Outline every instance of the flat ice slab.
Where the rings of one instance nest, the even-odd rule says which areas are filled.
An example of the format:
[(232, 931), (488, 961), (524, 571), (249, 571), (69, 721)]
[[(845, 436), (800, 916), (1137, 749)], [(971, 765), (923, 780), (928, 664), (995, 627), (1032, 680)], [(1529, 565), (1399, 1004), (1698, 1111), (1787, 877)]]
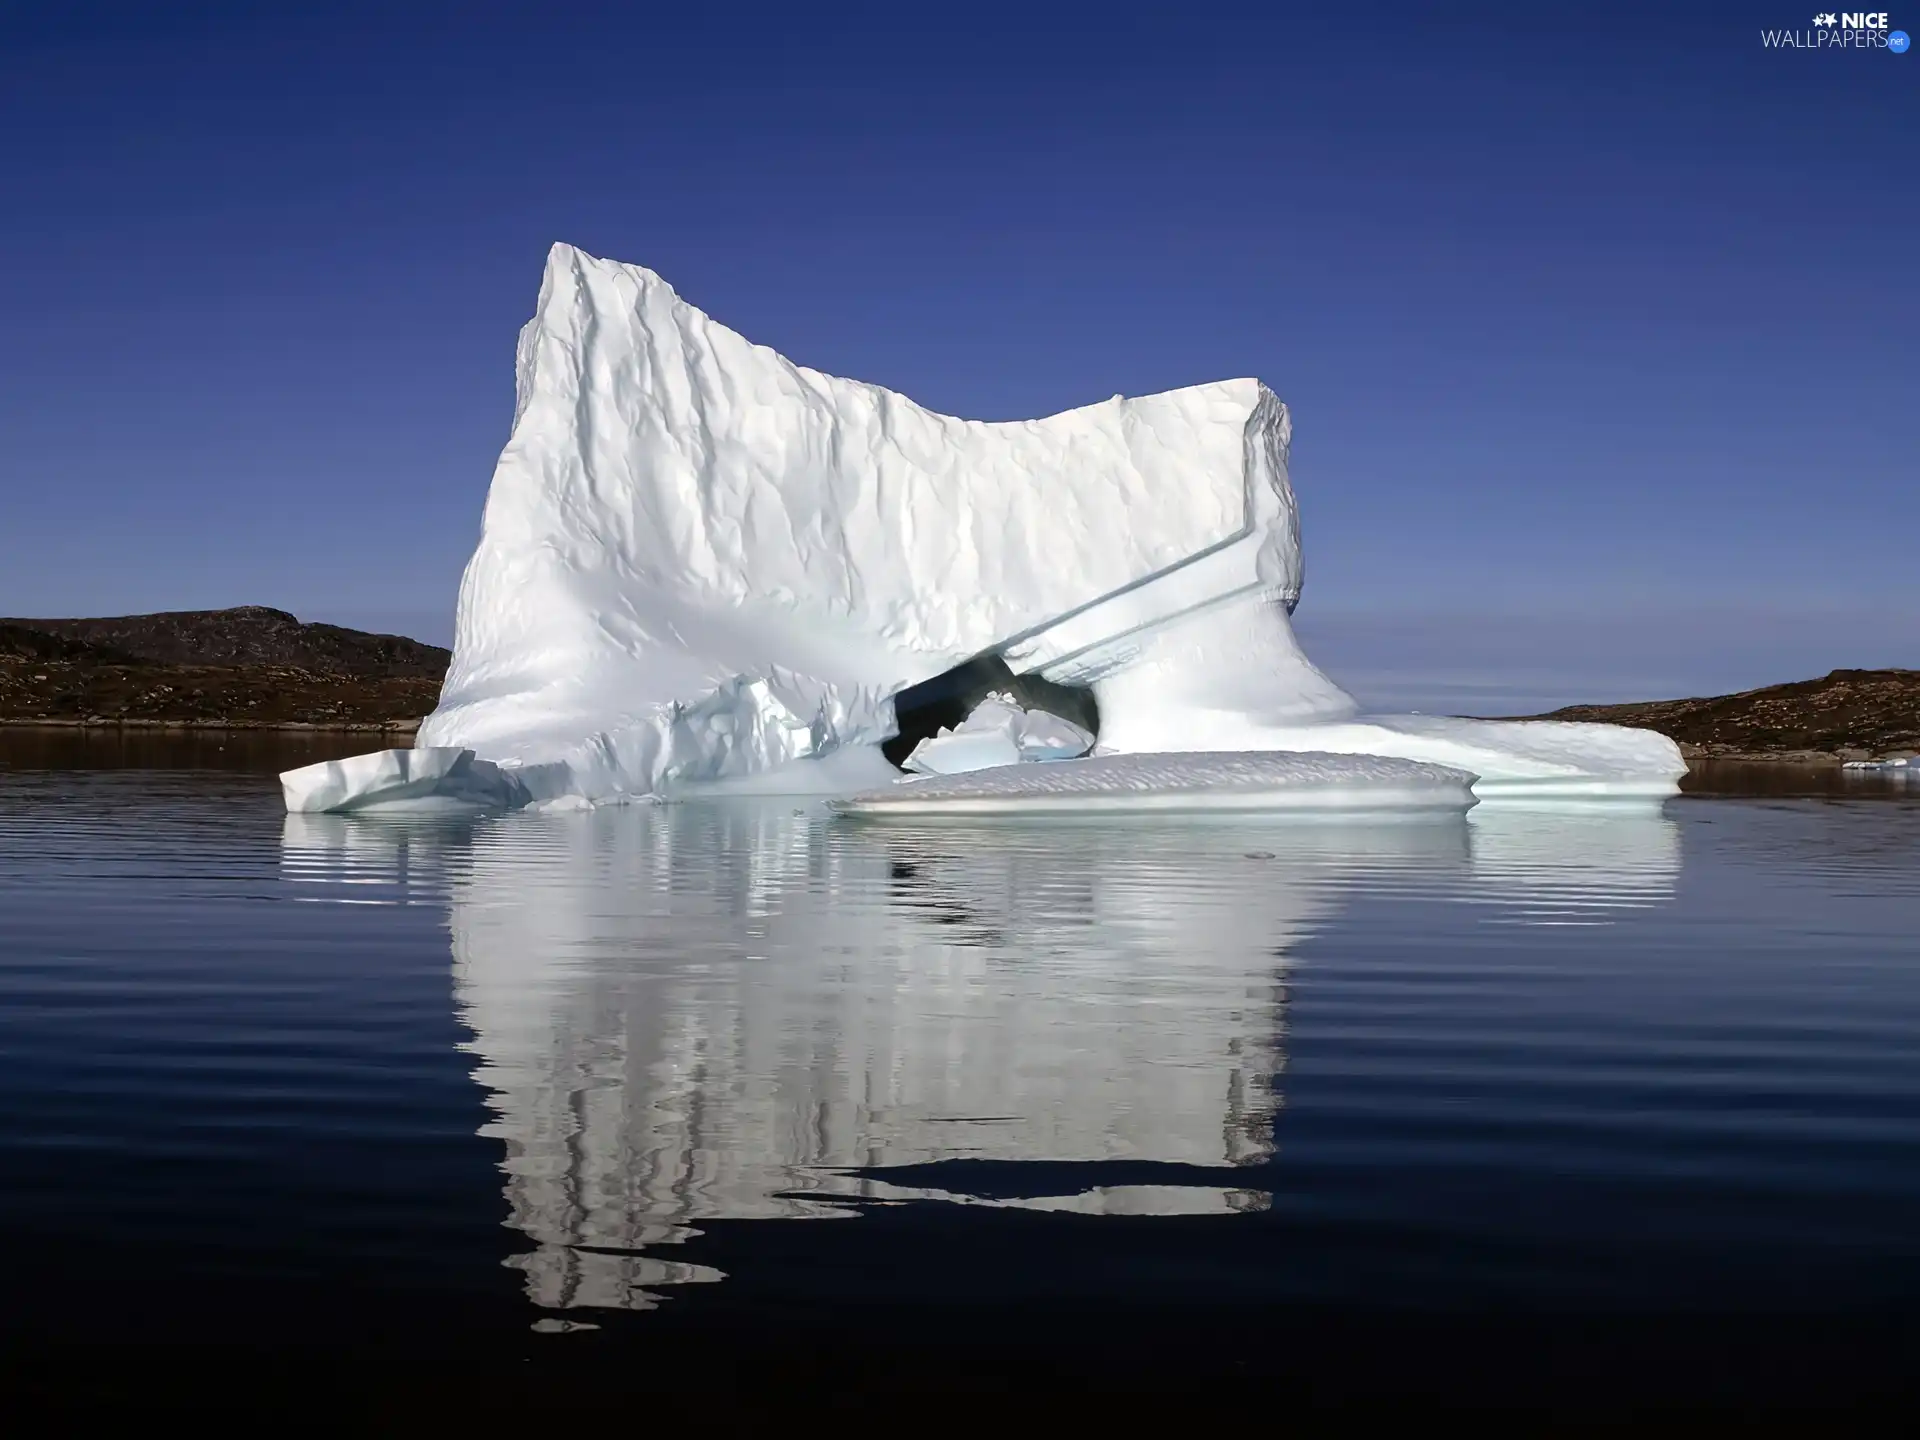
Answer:
[(1471, 771), (1476, 775), (1476, 793), (1482, 800), (1595, 798), (1600, 799), (1655, 799), (1675, 795), (1688, 766), (1675, 742), (1653, 731), (1605, 724), (1522, 720), (1481, 720), (1434, 716), (1363, 716), (1347, 722), (1267, 728), (1247, 738), (1259, 747), (1394, 756)]
[(958, 774), (911, 779), (831, 804), (844, 814), (879, 817), (952, 813), (1055, 813), (1121, 809), (1335, 812), (1464, 812), (1475, 804), (1473, 773), (1445, 766), (1390, 758), (1319, 753), (1194, 752), (1118, 755), (1035, 764), (1016, 764)]
[(320, 763), (281, 773), (281, 782), (288, 812), (309, 813), (398, 805), (421, 807), (450, 806), (512, 806), (526, 803), (526, 793), (516, 780), (491, 763), (475, 759), (473, 751), (453, 746), (379, 751)]

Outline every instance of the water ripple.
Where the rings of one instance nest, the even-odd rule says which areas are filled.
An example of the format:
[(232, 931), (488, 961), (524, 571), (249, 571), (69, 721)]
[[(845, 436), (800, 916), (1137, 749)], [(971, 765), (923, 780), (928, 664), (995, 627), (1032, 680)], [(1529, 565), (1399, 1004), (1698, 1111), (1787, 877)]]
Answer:
[[(1294, 1294), (1407, 1298), (1432, 1285), (1551, 1299), (1776, 1278), (1855, 1297), (1912, 1280), (1920, 1243), (1920, 940), (1920, 804), (1692, 801), (1657, 810), (1476, 810), (1467, 820), (1398, 825), (1129, 817), (1113, 824), (857, 825), (788, 804), (710, 804), (461, 819), (281, 816), (270, 784), (243, 774), (21, 772), (0, 776), (0, 1066), (11, 1102), (1, 1132), (8, 1222), (21, 1234), (119, 1233), (164, 1249), (300, 1234), (333, 1264), (410, 1266), (472, 1286), (476, 1254), (538, 1306), (639, 1308), (727, 1277), (688, 1248), (703, 1225), (848, 1218), (876, 1205), (952, 1207), (955, 1223), (1008, 1207), (1060, 1217), (1220, 1216), (1258, 1275)], [(1872, 1274), (1820, 1258), (1872, 1243), (1887, 1263)], [(1637, 1236), (1670, 1264), (1624, 1268), (1608, 1259)], [(1519, 1235), (1553, 1255), (1523, 1266), (1500, 1258)], [(1419, 1263), (1383, 1263), (1421, 1235)], [(1316, 1245), (1349, 1261), (1315, 1271)]]

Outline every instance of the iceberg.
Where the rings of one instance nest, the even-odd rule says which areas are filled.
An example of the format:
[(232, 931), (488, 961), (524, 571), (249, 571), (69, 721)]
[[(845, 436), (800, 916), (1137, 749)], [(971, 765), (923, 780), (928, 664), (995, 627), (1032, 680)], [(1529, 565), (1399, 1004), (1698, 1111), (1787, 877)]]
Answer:
[[(988, 423), (939, 415), (888, 389), (807, 369), (717, 323), (651, 271), (556, 245), (549, 254), (536, 312), (518, 340), (514, 423), (487, 496), (480, 541), (460, 585), (454, 658), (437, 707), (417, 735), (420, 750), (473, 756), (428, 785), (394, 759), (288, 780), (289, 807), (351, 807), (438, 796), (558, 807), (738, 789), (802, 793), (869, 788), (900, 728), (896, 696), (987, 661), (1012, 680), (1091, 691), (1094, 755), (1279, 750), (1344, 756), (1356, 784), (1371, 785), (1370, 755), (1472, 772), (1484, 793), (1668, 795), (1686, 765), (1665, 737), (1613, 727), (1359, 716), (1357, 703), (1303, 655), (1289, 622), (1304, 580), (1298, 512), (1287, 470), (1291, 417), (1273, 391), (1250, 377), (1099, 403), (1038, 420)], [(926, 746), (921, 769), (998, 762), (1080, 752), (1075, 733), (990, 735), (985, 724)]]

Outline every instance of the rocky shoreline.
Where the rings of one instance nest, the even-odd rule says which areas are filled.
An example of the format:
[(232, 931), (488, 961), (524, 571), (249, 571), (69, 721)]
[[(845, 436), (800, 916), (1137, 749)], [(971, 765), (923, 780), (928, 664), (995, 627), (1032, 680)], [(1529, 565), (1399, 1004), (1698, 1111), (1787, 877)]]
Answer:
[(248, 606), (237, 610), (174, 613), (95, 620), (0, 620), (0, 726), (72, 729), (235, 730), (332, 730), (411, 734), (436, 704), (450, 652), (402, 637), (375, 635), (334, 626), (306, 624), (283, 612)]
[[(405, 741), (435, 706), (451, 652), (413, 640), (300, 621), (284, 612), (258, 606), (237, 609), (79, 620), (0, 620), (0, 727), (73, 731), (362, 733)], [(1605, 722), (1652, 729), (1669, 736), (1696, 767), (1712, 760), (1823, 766), (1920, 752), (1920, 669), (1836, 670), (1823, 677), (1724, 696), (1564, 708), (1532, 719)]]
[(174, 733), (280, 732), (296, 734), (368, 734), (410, 737), (417, 731), (422, 719), (352, 722), (262, 721), (226, 719), (159, 719), (92, 717), (82, 719), (0, 718), (0, 728), (18, 730), (85, 731), (101, 730)]
[(1674, 740), (1691, 763), (1715, 760), (1823, 765), (1879, 759), (1920, 752), (1920, 669), (1842, 669), (1811, 680), (1774, 685), (1732, 695), (1622, 704), (1566, 707), (1532, 719), (1613, 723), (1656, 730)]

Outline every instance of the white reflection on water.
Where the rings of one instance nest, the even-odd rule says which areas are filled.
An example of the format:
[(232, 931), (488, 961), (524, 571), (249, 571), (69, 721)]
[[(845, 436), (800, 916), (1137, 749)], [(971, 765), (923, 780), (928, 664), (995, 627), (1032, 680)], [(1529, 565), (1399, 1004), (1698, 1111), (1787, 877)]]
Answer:
[(1679, 827), (1651, 807), (1594, 805), (1584, 809), (1516, 806), (1481, 806), (1470, 813), (1472, 889), (1465, 898), (1495, 908), (1487, 918), (1494, 923), (1530, 925), (1589, 925), (1609, 923), (1616, 911), (1648, 908), (1671, 901), (1680, 866)]
[(448, 904), (456, 996), (504, 1155), (510, 1220), (537, 1248), (515, 1259), (537, 1304), (646, 1307), (650, 1287), (722, 1277), (639, 1250), (669, 1246), (705, 1219), (848, 1217), (842, 1201), (916, 1198), (1115, 1214), (1234, 1213), (1264, 1206), (1264, 1191), (1229, 1185), (1104, 1184), (1072, 1195), (998, 1200), (897, 1186), (855, 1171), (964, 1157), (1002, 1161), (1143, 1161), (1230, 1168), (1268, 1160), (1283, 1065), (1288, 954), (1357, 891), (1436, 895), (1493, 907), (1487, 917), (1511, 923), (1604, 922), (1609, 910), (1655, 904), (1671, 894), (1680, 863), (1676, 828), (1655, 809), (1498, 810), (1461, 820), (1360, 824), (1130, 817), (1125, 823), (870, 825), (763, 802), (639, 807), (550, 816), (522, 814), (463, 824), (323, 816), (287, 817), (282, 870), (302, 898)]

